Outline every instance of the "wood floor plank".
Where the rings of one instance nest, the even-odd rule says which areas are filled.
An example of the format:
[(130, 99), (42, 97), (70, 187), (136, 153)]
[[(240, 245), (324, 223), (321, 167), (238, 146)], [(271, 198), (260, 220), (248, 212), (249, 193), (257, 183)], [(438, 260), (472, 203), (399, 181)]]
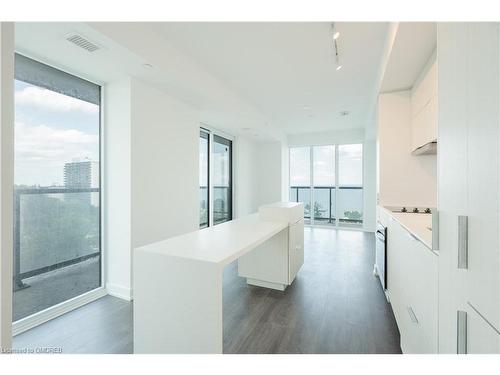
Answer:
[[(378, 280), (372, 276), (375, 241), (373, 233), (357, 231), (305, 227), (305, 263), (293, 284), (283, 292), (247, 285), (244, 279), (237, 277), (237, 263), (233, 263), (225, 269), (223, 279), (224, 353), (401, 353), (397, 326), (390, 306), (387, 302)], [(64, 353), (133, 353), (132, 303), (107, 296), (15, 337), (14, 348), (37, 347), (62, 347)]]

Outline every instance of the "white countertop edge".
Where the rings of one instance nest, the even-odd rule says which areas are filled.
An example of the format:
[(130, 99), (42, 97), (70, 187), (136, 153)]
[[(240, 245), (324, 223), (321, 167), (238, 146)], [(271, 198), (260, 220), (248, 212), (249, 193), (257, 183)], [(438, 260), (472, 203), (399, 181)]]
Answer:
[[(391, 218), (399, 223), (404, 229), (410, 233), (418, 240), (422, 243), (432, 252), (436, 255), (440, 255), (438, 250), (433, 250), (432, 247), (432, 242), (430, 243), (421, 237), (418, 232), (413, 229), (409, 227), (404, 223), (397, 217), (396, 217), (392, 211), (383, 206), (379, 206), (379, 208), (384, 210), (389, 214)], [(408, 215), (412, 215), (412, 213), (408, 213)], [(417, 215), (419, 214), (414, 214)]]
[[(214, 226), (186, 233), (163, 240), (134, 248), (134, 252), (141, 252), (157, 254), (165, 256), (215, 264), (224, 267), (244, 254), (263, 243), (275, 235), (289, 227), (289, 223), (285, 221), (265, 220), (258, 219), (258, 214), (253, 214), (240, 218), (236, 219)], [(252, 224), (259, 222), (269, 227), (262, 236), (256, 236), (250, 235), (251, 239), (247, 238), (239, 243), (237, 243), (231, 251), (223, 252), (214, 258), (210, 256), (203, 256), (203, 254), (182, 253), (176, 252), (171, 253), (168, 248), (169, 243), (180, 240), (190, 241), (190, 237), (196, 237), (202, 231), (209, 233), (227, 227), (230, 231), (232, 227), (239, 227), (242, 223), (244, 226), (248, 220)]]

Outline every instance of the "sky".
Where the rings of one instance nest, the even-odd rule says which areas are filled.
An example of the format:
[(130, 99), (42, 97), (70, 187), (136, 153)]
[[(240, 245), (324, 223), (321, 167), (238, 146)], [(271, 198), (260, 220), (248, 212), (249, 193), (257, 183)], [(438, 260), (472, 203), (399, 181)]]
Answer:
[(88, 158), (95, 161), (99, 161), (99, 124), (100, 120), (99, 107), (100, 106), (16, 80), (15, 85), (15, 163), (14, 180), (16, 185), (38, 185), (42, 186), (63, 185), (63, 169), (65, 163), (78, 159)]
[[(338, 168), (339, 184), (343, 185), (362, 186), (362, 181), (363, 166), (362, 159), (362, 144), (352, 144), (350, 145), (339, 145), (339, 157)], [(335, 153), (334, 146), (313, 146), (313, 177), (315, 186), (335, 186)], [(290, 186), (310, 186), (310, 147), (297, 147), (290, 149)]]

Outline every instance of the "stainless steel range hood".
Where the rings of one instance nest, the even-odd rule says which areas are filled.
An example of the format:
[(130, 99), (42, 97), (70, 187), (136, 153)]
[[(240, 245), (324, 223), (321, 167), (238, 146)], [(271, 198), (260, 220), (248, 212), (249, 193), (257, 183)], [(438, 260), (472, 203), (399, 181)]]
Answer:
[(437, 141), (433, 141), (425, 144), (419, 147), (412, 151), (412, 155), (416, 156), (421, 155), (437, 154)]

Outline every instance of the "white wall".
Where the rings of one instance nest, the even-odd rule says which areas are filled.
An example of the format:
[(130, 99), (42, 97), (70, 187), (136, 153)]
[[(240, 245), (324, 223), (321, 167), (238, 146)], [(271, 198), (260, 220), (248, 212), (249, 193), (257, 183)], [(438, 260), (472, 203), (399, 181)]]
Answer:
[(131, 239), (131, 83), (129, 77), (119, 81), (108, 84), (105, 88), (104, 113), (104, 175), (103, 186), (104, 194), (103, 198), (104, 204), (104, 251), (106, 270), (106, 287), (109, 293), (122, 298), (130, 299), (131, 285), (131, 256), (132, 252)]
[(105, 228), (106, 286), (110, 294), (126, 299), (132, 299), (132, 256), (133, 248), (197, 229), (199, 224), (198, 187), (198, 154), (199, 120), (195, 110), (160, 91), (134, 79), (128, 78), (106, 85), (105, 112)]
[(399, 91), (390, 93), (380, 94), (379, 99), (378, 117), (379, 131), (379, 204), (390, 206), (413, 206), (436, 207), (437, 184), (437, 170), (436, 155), (411, 156), (411, 148), (410, 91)]
[(160, 91), (136, 80), (132, 80), (132, 172), (131, 176), (132, 214), (132, 247), (136, 247), (198, 229), (199, 225), (199, 118), (196, 110)]
[(377, 194), (376, 188), (377, 158), (376, 140), (372, 139), (366, 139), (363, 143), (363, 172), (364, 192), (363, 196), (364, 216), (364, 228), (368, 231), (376, 231), (376, 216)]
[(257, 178), (258, 186), (258, 203), (259, 205), (282, 201), (282, 149), (280, 142), (264, 142), (259, 144), (258, 149), (257, 161), (258, 165), (258, 174)]
[(258, 208), (259, 199), (258, 188), (258, 167), (256, 162), (257, 154), (257, 142), (244, 137), (236, 137), (233, 144), (233, 155), (234, 173), (233, 177), (234, 195), (233, 194), (234, 202), (234, 218), (238, 218), (256, 212)]
[(235, 218), (256, 212), (259, 206), (265, 204), (284, 200), (288, 200), (288, 148), (283, 142), (268, 142), (256, 141), (241, 137), (236, 137), (234, 144), (234, 190)]
[(14, 24), (2, 22), (0, 26), (0, 96), (1, 100), (0, 107), (0, 192), (0, 349), (10, 350), (12, 343), (12, 275), (13, 261), (12, 257), (13, 251), (13, 209), (12, 205), (13, 197), (13, 163), (14, 114)]
[(359, 143), (363, 141), (365, 136), (363, 128), (325, 132), (317, 132), (298, 134), (293, 134), (288, 136), (288, 145), (291, 147), (295, 146), (316, 145), (346, 144), (353, 143)]

